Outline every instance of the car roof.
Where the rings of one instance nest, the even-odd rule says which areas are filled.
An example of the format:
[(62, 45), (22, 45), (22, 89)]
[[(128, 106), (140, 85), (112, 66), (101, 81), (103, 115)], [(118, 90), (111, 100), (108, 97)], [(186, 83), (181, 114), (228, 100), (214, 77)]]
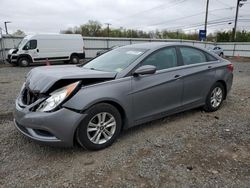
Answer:
[(174, 42), (146, 42), (148, 43), (143, 43), (133, 44), (121, 47), (119, 48), (131, 48), (146, 49), (151, 50), (156, 49), (162, 47), (171, 46), (175, 45), (173, 46), (182, 45), (189, 46), (191, 45), (182, 44)]
[(120, 47), (118, 48), (126, 48), (137, 49), (152, 50), (156, 50), (163, 47), (174, 46), (183, 46), (195, 48), (203, 51), (211, 55), (216, 58), (217, 58), (214, 54), (207, 50), (207, 49), (196, 46), (194, 46), (190, 44), (185, 44), (178, 42), (180, 43), (176, 42), (148, 42), (146, 43), (140, 43), (128, 45)]

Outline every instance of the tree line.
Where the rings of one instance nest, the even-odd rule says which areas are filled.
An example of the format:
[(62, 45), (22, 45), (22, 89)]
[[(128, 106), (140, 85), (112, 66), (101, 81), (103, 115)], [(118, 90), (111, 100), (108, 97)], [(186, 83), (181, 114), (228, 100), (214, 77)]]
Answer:
[[(115, 37), (138, 38), (149, 38), (168, 39), (172, 39), (195, 40), (199, 40), (199, 34), (198, 32), (188, 33), (183, 32), (185, 31), (179, 30), (175, 31), (163, 30), (159, 30), (151, 31), (147, 32), (142, 30), (127, 29), (120, 27), (122, 28), (110, 28), (103, 26), (100, 22), (91, 20), (90, 19), (87, 23), (73, 28), (69, 28), (65, 30), (62, 30), (61, 33), (70, 34), (81, 34), (82, 36), (99, 37)], [(207, 40), (209, 41), (220, 42), (229, 42), (233, 41), (232, 34), (233, 36), (232, 31), (220, 31), (212, 33), (211, 33), (207, 36)], [(239, 42), (250, 42), (250, 32), (248, 32), (244, 30), (240, 31), (238, 31), (236, 35), (236, 41)]]

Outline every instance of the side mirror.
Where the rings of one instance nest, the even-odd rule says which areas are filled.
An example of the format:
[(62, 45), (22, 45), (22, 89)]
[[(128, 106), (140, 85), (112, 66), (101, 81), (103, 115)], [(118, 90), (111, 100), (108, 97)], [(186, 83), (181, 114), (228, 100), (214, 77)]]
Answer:
[(142, 66), (136, 69), (133, 75), (136, 76), (141, 75), (154, 74), (156, 71), (156, 67), (151, 65), (146, 65)]

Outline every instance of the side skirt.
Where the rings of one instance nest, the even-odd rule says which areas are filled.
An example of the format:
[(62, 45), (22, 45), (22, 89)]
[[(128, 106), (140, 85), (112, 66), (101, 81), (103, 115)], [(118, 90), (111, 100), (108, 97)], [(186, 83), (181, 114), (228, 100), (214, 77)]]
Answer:
[(164, 117), (172, 115), (178, 113), (189, 110), (200, 107), (206, 104), (204, 103), (197, 103), (195, 104), (182, 106), (175, 109), (164, 112), (157, 114), (141, 119), (135, 121), (133, 125), (128, 126), (128, 128), (141, 124), (155, 120), (160, 119)]

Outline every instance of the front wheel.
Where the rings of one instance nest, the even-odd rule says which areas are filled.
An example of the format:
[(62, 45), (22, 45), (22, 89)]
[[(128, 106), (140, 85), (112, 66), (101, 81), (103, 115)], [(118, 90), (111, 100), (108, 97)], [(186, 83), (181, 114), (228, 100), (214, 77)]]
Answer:
[(218, 110), (220, 107), (225, 97), (225, 89), (223, 85), (219, 82), (218, 82), (214, 84), (210, 90), (207, 96), (206, 101), (204, 108), (204, 110), (208, 112), (212, 112)]
[(70, 59), (70, 63), (73, 64), (78, 64), (80, 60), (78, 56), (76, 55), (71, 55)]
[(83, 147), (90, 150), (99, 150), (105, 148), (109, 146), (115, 141), (121, 130), (122, 123), (121, 116), (118, 110), (113, 106), (109, 104), (104, 103), (100, 103), (92, 107), (88, 110), (86, 111), (87, 115), (81, 123), (78, 128), (76, 134), (76, 138), (79, 144)]
[(30, 64), (30, 60), (29, 59), (25, 57), (21, 57), (18, 61), (18, 65), (22, 67), (28, 67)]

